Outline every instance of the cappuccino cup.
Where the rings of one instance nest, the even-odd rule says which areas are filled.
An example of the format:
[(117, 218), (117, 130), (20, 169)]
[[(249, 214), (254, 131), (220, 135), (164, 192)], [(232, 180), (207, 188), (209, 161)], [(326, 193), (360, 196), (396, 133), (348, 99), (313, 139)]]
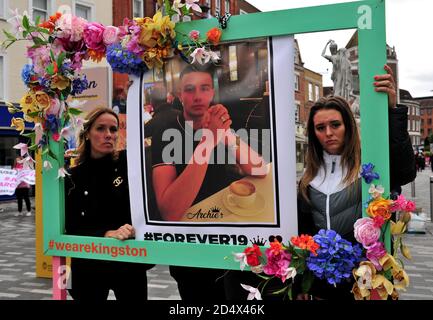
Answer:
[(230, 205), (235, 206), (246, 209), (251, 207), (255, 204), (256, 198), (256, 189), (253, 183), (243, 180), (232, 182), (229, 187), (229, 192), (227, 196), (227, 200)]

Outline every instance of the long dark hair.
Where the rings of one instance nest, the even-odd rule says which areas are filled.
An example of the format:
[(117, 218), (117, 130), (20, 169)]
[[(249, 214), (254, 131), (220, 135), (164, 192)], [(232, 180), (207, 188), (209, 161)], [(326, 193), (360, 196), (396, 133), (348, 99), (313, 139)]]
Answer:
[(337, 96), (332, 96), (319, 99), (311, 108), (307, 124), (308, 148), (306, 158), (306, 170), (300, 181), (299, 190), (302, 196), (308, 201), (309, 199), (307, 191), (309, 184), (318, 173), (320, 166), (324, 164), (323, 152), (323, 148), (318, 139), (315, 133), (314, 122), (314, 117), (317, 112), (321, 110), (336, 110), (341, 114), (345, 128), (345, 133), (343, 149), (341, 156), (341, 162), (342, 168), (348, 171), (342, 182), (346, 184), (357, 180), (360, 168), (361, 157), (360, 142), (358, 130), (353, 114), (346, 100)]
[[(81, 164), (90, 158), (91, 147), (90, 142), (91, 141), (86, 138), (96, 120), (102, 115), (107, 113), (112, 115), (116, 118), (117, 122), (117, 126), (119, 126), (119, 120), (118, 116), (112, 109), (104, 107), (98, 107), (91, 111), (85, 118), (86, 122), (84, 124), (83, 129), (79, 134), (79, 144), (77, 150), (78, 155), (77, 160), (77, 165)], [(114, 147), (113, 155), (112, 153), (113, 159), (117, 159), (118, 153)]]

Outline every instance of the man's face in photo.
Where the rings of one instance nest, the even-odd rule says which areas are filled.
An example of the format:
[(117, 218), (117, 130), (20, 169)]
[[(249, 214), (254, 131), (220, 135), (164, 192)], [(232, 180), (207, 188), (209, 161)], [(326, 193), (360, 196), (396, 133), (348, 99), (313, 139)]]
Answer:
[(212, 78), (210, 74), (205, 72), (190, 72), (192, 73), (185, 74), (181, 80), (180, 97), (184, 109), (185, 115), (194, 118), (204, 116), (214, 96), (213, 82)]

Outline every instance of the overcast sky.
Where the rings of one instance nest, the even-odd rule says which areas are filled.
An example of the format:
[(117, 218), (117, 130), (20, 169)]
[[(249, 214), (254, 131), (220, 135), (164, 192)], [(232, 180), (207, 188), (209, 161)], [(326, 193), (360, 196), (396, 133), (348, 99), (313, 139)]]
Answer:
[[(391, 47), (395, 46), (399, 63), (399, 74), (400, 88), (409, 91), (413, 97), (433, 96), (433, 0), (386, 0), (386, 19), (387, 43)], [(345, 46), (353, 33), (353, 31), (334, 31), (296, 36), (298, 40), (302, 57), (306, 67), (322, 74), (325, 86), (333, 85), (330, 75), (333, 65), (320, 55), (329, 38), (335, 40), (339, 46)], [(346, 0), (246, 0), (262, 11), (271, 11), (336, 3), (351, 2)]]

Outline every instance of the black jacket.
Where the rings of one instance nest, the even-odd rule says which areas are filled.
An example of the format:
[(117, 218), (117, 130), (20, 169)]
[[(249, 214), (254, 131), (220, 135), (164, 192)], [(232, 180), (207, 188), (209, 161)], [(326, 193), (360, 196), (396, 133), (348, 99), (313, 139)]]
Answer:
[(113, 160), (111, 155), (100, 159), (90, 159), (83, 163), (71, 169), (71, 175), (65, 179), (65, 228), (67, 234), (88, 236), (103, 237), (106, 231), (111, 230), (115, 230), (125, 224), (131, 224), (130, 202), (129, 197), (127, 172), (126, 151), (119, 152), (119, 160)]

